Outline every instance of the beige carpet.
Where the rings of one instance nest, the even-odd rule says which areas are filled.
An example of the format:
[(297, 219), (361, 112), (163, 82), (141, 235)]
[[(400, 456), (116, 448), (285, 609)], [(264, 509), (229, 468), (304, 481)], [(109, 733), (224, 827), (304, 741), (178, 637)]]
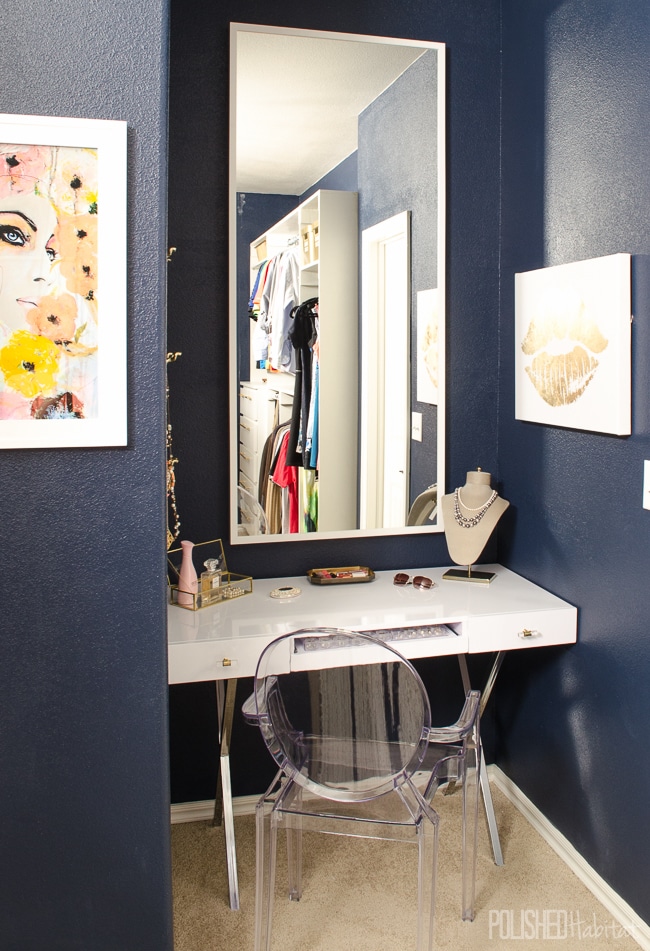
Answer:
[[(441, 826), (435, 947), (444, 951), (480, 951), (509, 948), (572, 951), (595, 951), (613, 947), (620, 951), (638, 951), (638, 944), (620, 927), (499, 790), (493, 787), (494, 802), (506, 865), (498, 867), (492, 862), (484, 817), (480, 821), (476, 911), (474, 923), (460, 921), (459, 796), (437, 797), (434, 804), (441, 817)], [(283, 865), (279, 865), (278, 896), (275, 903), (273, 951), (415, 951), (414, 859), (412, 847), (313, 834), (304, 836), (304, 890), (301, 902), (289, 902), (279, 889), (284, 886)], [(207, 822), (177, 824), (172, 827), (175, 951), (253, 951), (255, 851), (254, 817), (246, 816), (235, 819), (239, 867), (241, 912), (229, 910), (223, 831)]]

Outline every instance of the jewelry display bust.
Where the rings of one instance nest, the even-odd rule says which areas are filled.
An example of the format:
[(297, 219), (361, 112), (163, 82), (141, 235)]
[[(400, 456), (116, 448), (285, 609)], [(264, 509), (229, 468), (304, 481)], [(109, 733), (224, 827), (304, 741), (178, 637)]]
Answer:
[(478, 469), (468, 472), (465, 485), (456, 489), (452, 494), (443, 496), (441, 502), (446, 540), (450, 556), (455, 564), (469, 567), (475, 563), (482, 553), (499, 520), (510, 504), (491, 489), (491, 474)]

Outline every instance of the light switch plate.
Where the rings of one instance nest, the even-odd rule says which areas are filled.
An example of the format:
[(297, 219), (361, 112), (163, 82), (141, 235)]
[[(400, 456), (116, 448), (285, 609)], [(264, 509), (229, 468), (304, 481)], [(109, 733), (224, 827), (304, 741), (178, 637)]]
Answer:
[(422, 441), (422, 414), (418, 412), (412, 412), (411, 435), (412, 440)]
[(643, 497), (643, 509), (650, 509), (650, 460), (645, 460), (644, 463)]

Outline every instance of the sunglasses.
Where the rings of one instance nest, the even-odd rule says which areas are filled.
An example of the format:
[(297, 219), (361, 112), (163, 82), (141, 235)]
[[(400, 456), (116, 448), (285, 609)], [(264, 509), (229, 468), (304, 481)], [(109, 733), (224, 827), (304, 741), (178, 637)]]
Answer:
[(411, 584), (415, 588), (426, 590), (436, 586), (436, 584), (430, 578), (418, 575), (411, 580), (409, 575), (405, 573), (399, 573), (394, 576), (393, 584), (402, 587)]

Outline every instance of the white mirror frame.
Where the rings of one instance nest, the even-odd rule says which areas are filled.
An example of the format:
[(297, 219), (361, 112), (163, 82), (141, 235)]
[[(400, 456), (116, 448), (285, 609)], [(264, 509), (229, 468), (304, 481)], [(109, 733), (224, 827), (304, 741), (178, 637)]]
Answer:
[[(231, 23), (229, 187), (229, 383), (230, 395), (229, 416), (230, 544), (248, 544), (320, 541), (336, 538), (353, 538), (442, 532), (444, 528), (439, 510), (435, 524), (386, 528), (356, 529), (307, 533), (242, 536), (238, 534), (239, 422), (238, 396), (239, 392), (237, 321), (237, 221), (236, 140), (237, 69), (236, 38), (239, 32), (254, 32), (416, 47), (424, 50), (433, 49), (437, 50), (437, 125), (436, 130), (438, 211), (435, 226), (436, 230), (438, 325), (438, 402), (436, 456), (436, 471), (431, 479), (438, 484), (438, 498), (445, 493), (446, 406), (445, 401), (445, 328), (446, 300), (445, 285), (446, 237), (446, 85), (445, 44), (387, 37), (292, 29), (241, 23)], [(412, 294), (411, 306), (412, 314), (416, 313), (416, 295)], [(411, 364), (411, 374), (417, 373), (417, 364)]]

